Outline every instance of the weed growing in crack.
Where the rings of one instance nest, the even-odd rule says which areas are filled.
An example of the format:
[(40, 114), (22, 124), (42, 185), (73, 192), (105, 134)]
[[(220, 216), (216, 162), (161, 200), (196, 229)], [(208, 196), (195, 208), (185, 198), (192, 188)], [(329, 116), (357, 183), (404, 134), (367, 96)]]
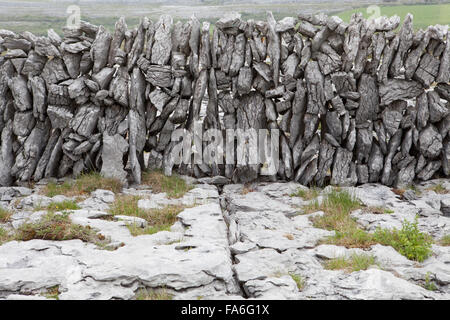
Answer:
[(164, 288), (159, 288), (161, 289), (140, 289), (137, 293), (135, 297), (136, 300), (171, 300), (173, 299), (173, 295), (167, 292), (168, 291)]
[(304, 280), (300, 275), (293, 273), (289, 273), (290, 277), (293, 279), (296, 284), (299, 291), (302, 291), (306, 284)]
[(169, 205), (162, 208), (148, 209), (143, 209), (139, 208), (138, 203), (141, 197), (128, 195), (118, 195), (116, 198), (109, 211), (112, 215), (123, 215), (142, 218), (146, 220), (149, 226), (142, 228), (135, 223), (129, 223), (127, 226), (133, 236), (146, 235), (150, 235), (162, 231), (170, 231), (171, 226), (177, 221), (177, 216), (188, 206), (180, 205)]
[(154, 193), (160, 193), (165, 192), (169, 198), (179, 198), (183, 197), (186, 193), (192, 189), (193, 187), (189, 184), (177, 174), (173, 174), (172, 176), (167, 176), (160, 170), (152, 170), (143, 172), (142, 177), (142, 184), (149, 185)]
[(122, 183), (118, 179), (110, 178), (103, 177), (100, 173), (94, 172), (95, 173), (84, 174), (79, 177), (74, 181), (72, 183), (67, 181), (62, 184), (58, 184), (51, 182), (46, 185), (41, 191), (41, 193), (49, 197), (53, 197), (57, 195), (64, 195), (70, 197), (75, 196), (79, 196), (88, 195), (92, 192), (98, 189), (109, 190), (115, 193), (119, 193), (122, 188)]
[(325, 269), (332, 270), (344, 270), (347, 272), (354, 272), (362, 270), (367, 270), (371, 266), (376, 264), (375, 259), (373, 256), (365, 254), (353, 254), (350, 258), (344, 257), (340, 257), (326, 261), (324, 265)]

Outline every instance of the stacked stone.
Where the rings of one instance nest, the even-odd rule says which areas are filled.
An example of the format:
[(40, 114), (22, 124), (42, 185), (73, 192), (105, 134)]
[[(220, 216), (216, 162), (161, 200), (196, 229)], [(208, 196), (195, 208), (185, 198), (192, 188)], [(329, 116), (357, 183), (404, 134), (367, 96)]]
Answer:
[[(46, 37), (38, 37), (28, 32), (18, 33), (0, 29), (0, 129), (1, 133), (0, 186), (10, 185), (17, 181), (39, 180), (96, 170), (105, 175), (139, 183), (144, 169), (144, 152), (149, 152), (149, 168), (162, 167), (168, 176), (174, 171), (199, 177), (223, 175), (236, 182), (249, 182), (260, 178), (265, 165), (244, 165), (239, 163), (239, 153), (234, 150), (235, 163), (196, 162), (208, 149), (208, 143), (195, 136), (196, 145), (184, 160), (191, 158), (191, 164), (175, 165), (174, 149), (178, 142), (171, 138), (174, 129), (184, 129), (187, 136), (197, 133), (196, 128), (221, 130), (224, 143), (240, 142), (241, 137), (225, 136), (226, 129), (279, 129), (279, 136), (268, 135), (279, 139), (279, 172), (264, 177), (273, 180), (294, 180), (306, 185), (351, 185), (373, 182), (399, 186), (411, 184), (414, 180), (427, 180), (436, 175), (450, 176), (450, 46), (448, 26), (432, 26), (414, 33), (412, 16), (408, 14), (399, 30), (400, 20), (397, 16), (367, 20), (355, 13), (348, 24), (337, 17), (303, 14), (278, 21), (268, 12), (266, 21), (243, 21), (238, 13), (227, 15), (218, 21), (212, 33), (209, 22), (200, 23), (195, 17), (184, 23), (173, 23), (171, 16), (163, 15), (155, 24), (145, 17), (134, 30), (129, 30), (123, 17), (118, 21), (112, 35), (104, 27), (82, 22), (78, 28), (63, 28), (63, 39), (51, 29)], [(246, 160), (255, 155), (250, 152), (242, 155)], [(270, 149), (265, 143), (258, 148)]]

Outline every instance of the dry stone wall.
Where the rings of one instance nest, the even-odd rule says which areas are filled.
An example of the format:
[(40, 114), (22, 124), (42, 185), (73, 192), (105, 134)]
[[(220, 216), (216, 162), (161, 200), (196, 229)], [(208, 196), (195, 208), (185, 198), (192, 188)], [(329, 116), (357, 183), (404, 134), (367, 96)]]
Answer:
[(209, 24), (193, 18), (183, 24), (164, 14), (156, 23), (144, 18), (136, 29), (128, 29), (124, 17), (119, 20), (112, 35), (104, 27), (82, 22), (78, 28), (64, 28), (62, 38), (51, 29), (46, 36), (0, 30), (0, 129), (1, 133), (0, 186), (8, 186), (16, 182), (63, 176), (96, 170), (106, 175), (139, 183), (144, 165), (144, 152), (149, 152), (148, 167), (163, 167), (167, 175), (174, 171), (199, 177), (222, 175), (236, 182), (247, 182), (260, 178), (261, 165), (209, 164), (174, 164), (172, 153), (177, 141), (171, 141), (171, 132), (181, 127), (192, 133), (195, 123), (201, 122), (203, 129), (279, 129), (279, 166), (277, 174), (263, 178), (274, 180), (294, 180), (306, 185), (352, 185), (376, 181), (388, 185), (407, 185), (415, 181), (450, 175), (450, 46), (448, 26), (433, 26), (414, 32), (412, 15), (406, 16), (401, 27), (399, 17), (366, 20), (360, 15), (354, 14), (349, 24), (336, 17), (302, 14), (277, 21), (269, 11), (266, 21), (243, 21), (237, 13), (218, 20), (211, 33)]

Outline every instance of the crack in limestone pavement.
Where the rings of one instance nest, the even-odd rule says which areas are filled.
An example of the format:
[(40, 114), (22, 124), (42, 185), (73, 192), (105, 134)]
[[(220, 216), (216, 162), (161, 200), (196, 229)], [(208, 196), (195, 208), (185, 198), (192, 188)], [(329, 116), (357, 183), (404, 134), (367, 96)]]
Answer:
[(164, 288), (176, 299), (196, 299), (241, 298), (239, 286), (234, 278), (226, 228), (219, 203), (219, 195), (216, 188), (208, 185), (199, 185), (194, 189), (188, 192), (187, 196), (197, 198), (202, 204), (185, 210), (178, 215), (179, 221), (172, 226), (170, 231), (164, 231), (151, 235), (132, 237), (123, 221), (108, 221), (97, 218), (108, 214), (102, 211), (90, 210), (74, 210), (70, 217), (74, 223), (99, 229), (101, 233), (115, 242), (123, 242), (123, 246), (114, 251), (99, 250), (95, 245), (78, 240), (62, 241), (53, 241), (33, 240), (25, 242), (12, 241), (0, 246), (0, 298), (7, 298), (11, 293), (20, 294), (35, 294), (43, 289), (59, 285), (59, 299), (132, 299), (140, 288)]

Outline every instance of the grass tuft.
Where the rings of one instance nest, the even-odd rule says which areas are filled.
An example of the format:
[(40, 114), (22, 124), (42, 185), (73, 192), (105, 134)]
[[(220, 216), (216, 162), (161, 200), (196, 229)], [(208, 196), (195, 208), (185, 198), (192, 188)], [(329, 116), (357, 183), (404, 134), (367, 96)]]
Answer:
[(435, 193), (442, 194), (446, 194), (450, 193), (441, 183), (438, 184), (431, 187), (427, 188), (427, 190), (437, 192)]
[(347, 248), (362, 248), (364, 249), (369, 248), (376, 243), (373, 238), (371, 234), (357, 227), (347, 229), (343, 232), (336, 231), (335, 235), (327, 238), (319, 242), (319, 244), (331, 244), (339, 246), (343, 246)]
[(5, 209), (4, 208), (0, 206), (0, 223), (5, 223), (9, 222), (12, 215), (12, 214), (9, 210)]
[(383, 207), (368, 207), (363, 209), (363, 211), (370, 213), (377, 214), (393, 214), (394, 212), (393, 210)]
[(7, 230), (0, 226), (0, 245), (1, 245), (7, 242), (14, 240), (14, 237), (10, 235), (10, 234)]
[(193, 187), (186, 183), (186, 181), (176, 174), (174, 174), (171, 176), (165, 176), (161, 170), (152, 170), (143, 172), (142, 177), (142, 183), (151, 187), (152, 191), (156, 193), (160, 193), (165, 192), (169, 198), (174, 198), (174, 199), (183, 197), (186, 193), (192, 189)]
[(289, 274), (296, 284), (299, 291), (302, 291), (306, 284), (303, 278), (299, 275), (293, 273), (289, 273)]
[(301, 189), (300, 189), (296, 192), (291, 194), (290, 196), (293, 197), (299, 197), (305, 200), (310, 200), (314, 199), (318, 197), (321, 191), (320, 189), (316, 188), (312, 188), (307, 190)]
[(437, 290), (437, 286), (435, 284), (430, 278), (430, 272), (427, 272), (426, 276), (425, 277), (425, 284), (422, 286), (427, 290), (431, 291), (435, 291)]
[(39, 206), (35, 207), (34, 211), (37, 211), (46, 210), (49, 212), (59, 212), (67, 210), (76, 210), (80, 209), (80, 208), (76, 202), (77, 201), (71, 200), (64, 200), (66, 201), (58, 202), (52, 202), (47, 206), (43, 207)]
[(363, 270), (367, 270), (371, 266), (375, 264), (375, 259), (373, 256), (365, 254), (354, 254), (349, 258), (343, 257), (339, 257), (328, 261), (324, 264), (325, 269), (332, 270), (344, 270), (349, 273), (358, 271)]
[(115, 193), (121, 192), (122, 187), (122, 183), (117, 179), (111, 178), (107, 178), (103, 177), (100, 173), (94, 172), (95, 173), (84, 174), (79, 177), (73, 182), (65, 182), (62, 184), (58, 184), (51, 182), (46, 185), (41, 192), (43, 194), (49, 197), (52, 197), (58, 195), (64, 195), (69, 197), (87, 195), (96, 190), (99, 189), (109, 190)]
[(59, 241), (78, 239), (82, 240), (84, 242), (94, 243), (100, 246), (102, 244), (107, 241), (103, 235), (99, 234), (93, 229), (91, 227), (78, 225), (71, 222), (68, 211), (61, 214), (56, 214), (52, 212), (49, 212), (38, 221), (36, 222), (22, 224), (18, 229), (15, 236), (15, 240), (27, 241), (35, 239)]
[(45, 293), (42, 294), (42, 296), (46, 297), (48, 299), (52, 299), (59, 300), (59, 285), (52, 287), (47, 289)]
[(450, 234), (449, 234), (447, 235), (446, 235), (439, 240), (439, 244), (442, 246), (450, 246)]
[(173, 295), (169, 294), (164, 288), (162, 289), (140, 289), (136, 295), (136, 300), (171, 300), (173, 299)]
[(169, 205), (163, 208), (157, 209), (142, 209), (138, 207), (138, 202), (141, 197), (128, 195), (121, 195), (116, 197), (115, 203), (113, 203), (109, 212), (114, 215), (121, 215), (132, 216), (142, 218), (148, 222), (149, 226), (145, 228), (141, 228), (135, 224), (128, 224), (127, 226), (133, 236), (136, 236), (148, 234), (153, 234), (162, 231), (169, 231), (171, 226), (177, 221), (178, 214), (184, 210), (187, 206), (179, 205)]
[(319, 211), (324, 211), (324, 215), (312, 218), (314, 227), (324, 229), (337, 231), (336, 232), (335, 236), (322, 240), (321, 243), (326, 243), (344, 246), (348, 248), (359, 247), (364, 248), (369, 247), (374, 244), (369, 234), (360, 228), (355, 220), (350, 215), (351, 212), (362, 207), (361, 203), (353, 196), (346, 191), (333, 190), (332, 192), (326, 195), (326, 196), (320, 204), (316, 201), (304, 207), (305, 213), (311, 213)]

